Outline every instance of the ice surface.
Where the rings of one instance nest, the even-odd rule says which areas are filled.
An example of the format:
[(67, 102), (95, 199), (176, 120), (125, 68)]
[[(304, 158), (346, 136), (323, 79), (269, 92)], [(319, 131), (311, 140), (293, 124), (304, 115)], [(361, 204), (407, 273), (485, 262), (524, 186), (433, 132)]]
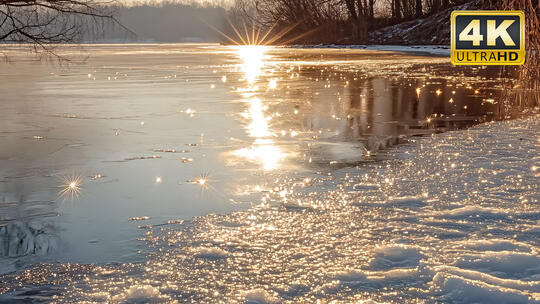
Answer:
[[(333, 50), (279, 49), (268, 52), (266, 64), (255, 64), (255, 70), (241, 63), (235, 50), (200, 46), (196, 49), (147, 45), (125, 49), (117, 46), (98, 46), (99, 67), (51, 75), (38, 68), (11, 69), (23, 75), (34, 70), (36, 90), (22, 90), (15, 77), (3, 77), (8, 86), (1, 86), (3, 127), (0, 136), (7, 145), (0, 146), (2, 202), (0, 224), (4, 229), (2, 249), (14, 252), (9, 272), (0, 277), (0, 302), (54, 300), (67, 303), (100, 301), (123, 302), (242, 303), (246, 301), (288, 303), (470, 303), (534, 303), (539, 301), (539, 161), (538, 151), (539, 117), (534, 115), (512, 121), (492, 122), (503, 106), (490, 96), (499, 90), (483, 69), (454, 68), (443, 61), (447, 59), (364, 50)], [(81, 200), (56, 199), (59, 186), (70, 189), (72, 180), (57, 179), (75, 169), (82, 170)], [(58, 252), (69, 254), (57, 262), (52, 255), (48, 260), (35, 253), (40, 235), (61, 241)], [(146, 252), (137, 261), (125, 256), (126, 252)], [(243, 59), (248, 62), (262, 57), (256, 52)], [(171, 153), (187, 147), (191, 152)], [(183, 163), (181, 156), (194, 159)], [(52, 204), (31, 204), (46, 200)]]
[[(147, 247), (138, 242), (149, 227), (160, 227), (172, 219), (188, 220), (195, 216), (245, 209), (258, 201), (263, 192), (278, 188), (300, 173), (308, 179), (340, 169), (377, 162), (387, 157), (385, 150), (406, 141), (409, 136), (424, 135), (466, 127), (506, 115), (498, 103), (501, 88), (493, 73), (483, 68), (454, 68), (443, 58), (356, 48), (344, 49), (242, 48), (197, 44), (158, 44), (116, 45), (101, 44), (85, 46), (91, 54), (88, 62), (62, 67), (35, 64), (17, 47), (2, 48), (15, 63), (1, 63), (0, 86), (0, 223), (17, 221), (22, 228), (42, 218), (50, 228), (39, 236), (18, 228), (20, 239), (10, 236), (10, 249), (2, 245), (2, 257), (9, 257), (12, 265), (24, 266), (35, 261), (93, 263), (143, 260)], [(380, 197), (376, 200), (359, 200), (356, 204), (419, 210), (431, 203), (428, 198), (416, 193), (411, 200), (401, 199), (409, 196)], [(364, 196), (377, 196), (385, 184), (366, 180), (345, 187)], [(287, 200), (286, 207), (308, 210), (316, 207), (305, 200)], [(66, 46), (56, 50), (66, 56), (74, 56), (76, 50)], [(313, 191), (334, 188), (318, 183)], [(37, 240), (44, 245), (35, 250), (30, 247)], [(504, 196), (504, 189), (497, 189), (492, 196)], [(286, 200), (290, 189), (279, 189)], [(511, 153), (499, 157), (512, 158)]]

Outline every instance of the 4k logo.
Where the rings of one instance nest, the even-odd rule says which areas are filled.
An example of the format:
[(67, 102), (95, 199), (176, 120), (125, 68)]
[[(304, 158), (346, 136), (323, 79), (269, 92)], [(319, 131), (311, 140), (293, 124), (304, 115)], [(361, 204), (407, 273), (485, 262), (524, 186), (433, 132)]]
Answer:
[(451, 62), (455, 65), (519, 65), (523, 64), (525, 60), (524, 24), (524, 14), (520, 11), (453, 11), (451, 15)]

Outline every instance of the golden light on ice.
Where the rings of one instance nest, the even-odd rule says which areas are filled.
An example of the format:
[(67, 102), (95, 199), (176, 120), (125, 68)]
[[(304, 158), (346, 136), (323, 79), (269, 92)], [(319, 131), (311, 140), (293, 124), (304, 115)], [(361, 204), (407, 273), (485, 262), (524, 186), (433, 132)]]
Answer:
[(162, 178), (159, 176), (158, 175), (155, 179), (156, 184), (157, 183), (161, 183), (162, 182)]

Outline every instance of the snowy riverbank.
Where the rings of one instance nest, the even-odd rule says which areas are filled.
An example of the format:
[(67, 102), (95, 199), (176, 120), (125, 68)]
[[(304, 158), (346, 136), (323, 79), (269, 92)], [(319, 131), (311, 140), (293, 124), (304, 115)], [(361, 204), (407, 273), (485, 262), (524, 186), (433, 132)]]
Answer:
[(297, 48), (330, 48), (341, 49), (339, 48), (348, 49), (361, 49), (372, 50), (389, 51), (411, 53), (425, 54), (438, 56), (449, 57), (450, 55), (450, 46), (446, 45), (349, 45), (327, 44), (320, 44), (311, 46), (303, 45), (293, 45), (290, 47)]

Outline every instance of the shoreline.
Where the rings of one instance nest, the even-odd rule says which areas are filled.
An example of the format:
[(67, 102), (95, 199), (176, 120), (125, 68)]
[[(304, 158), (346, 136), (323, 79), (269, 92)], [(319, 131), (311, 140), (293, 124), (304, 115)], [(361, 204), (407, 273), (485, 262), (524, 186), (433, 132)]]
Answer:
[(450, 45), (361, 45), (363, 44), (357, 45), (321, 44), (315, 45), (292, 45), (285, 47), (296, 48), (329, 49), (358, 49), (371, 50), (388, 51), (408, 53), (412, 53), (416, 54), (433, 56), (438, 57), (450, 57)]
[[(313, 45), (293, 44), (291, 45), (266, 45), (269, 47), (276, 47), (306, 49), (360, 49), (398, 52), (418, 54), (426, 56), (445, 57), (450, 57), (450, 45), (398, 45), (376, 44), (317, 44)], [(99, 45), (103, 46), (108, 45), (173, 45), (177, 44), (194, 45), (211, 45), (234, 46), (236, 45), (217, 42), (161, 42), (139, 41), (113, 42), (105, 41), (101, 42), (84, 42), (80, 44), (52, 44), (52, 46), (59, 47), (86, 47), (94, 45)], [(0, 44), (9, 47), (27, 47), (27, 44)]]

